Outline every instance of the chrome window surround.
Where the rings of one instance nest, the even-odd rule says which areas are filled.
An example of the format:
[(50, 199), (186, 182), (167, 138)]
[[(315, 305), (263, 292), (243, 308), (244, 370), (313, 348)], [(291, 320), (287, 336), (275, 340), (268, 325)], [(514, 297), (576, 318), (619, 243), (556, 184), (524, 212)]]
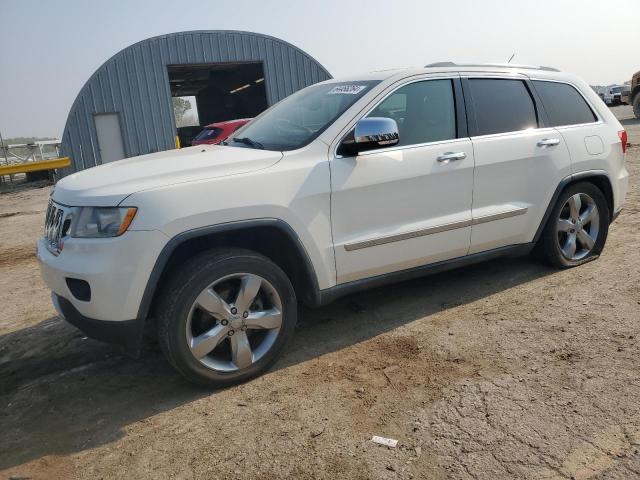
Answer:
[[(589, 125), (590, 126), (604, 123), (599, 112), (589, 100), (577, 86), (569, 82), (560, 80), (539, 78), (533, 77), (528, 78), (533, 82), (534, 81), (557, 83), (568, 85), (578, 92), (578, 93), (588, 105), (594, 115), (596, 116), (597, 120), (593, 122), (584, 123), (578, 124), (571, 124), (554, 127), (549, 128), (561, 128), (572, 127), (585, 126)], [(534, 90), (536, 85), (533, 85)], [(542, 102), (542, 99), (539, 100)]]
[[(386, 91), (382, 93), (382, 97), (371, 106), (360, 111), (334, 139), (335, 145), (332, 150), (334, 159), (346, 158), (337, 154), (337, 150), (344, 139), (359, 119), (367, 115), (397, 90), (408, 84), (422, 81), (444, 79), (494, 78), (511, 80), (518, 79), (525, 81), (541, 81), (561, 83), (571, 86), (582, 96), (598, 119), (596, 122), (581, 124), (565, 125), (557, 127), (540, 127), (531, 130), (541, 130), (545, 129), (600, 125), (604, 123), (599, 111), (577, 86), (570, 82), (562, 80), (543, 78), (518, 72), (509, 73), (501, 72), (488, 72), (466, 71), (462, 69), (456, 72), (439, 72), (425, 75), (421, 75), (400, 79), (388, 87)], [(452, 139), (444, 141), (433, 142), (372, 150), (362, 153), (362, 155), (387, 152), (409, 148), (415, 148), (459, 140), (505, 135), (510, 135), (524, 132), (529, 130), (521, 130), (517, 131), (507, 132)]]
[[(598, 119), (597, 121), (584, 124), (564, 125), (559, 127), (545, 126), (527, 130), (520, 130), (481, 135), (471, 136), (471, 139), (487, 138), (505, 135), (510, 135), (519, 134), (524, 132), (571, 127), (584, 126), (589, 125), (591, 126), (605, 123), (601, 119), (599, 113), (582, 93), (580, 89), (573, 84), (566, 81), (545, 79), (541, 78), (530, 77), (520, 73), (516, 76), (505, 76), (504, 74), (492, 73), (460, 73), (462, 79), (479, 79), (486, 78), (512, 80), (517, 79), (533, 81), (545, 81), (565, 84), (574, 88), (582, 96)], [(539, 105), (534, 101), (534, 104), (539, 111)], [(540, 100), (540, 106), (544, 109), (541, 98)], [(536, 90), (536, 96), (539, 97), (539, 95)]]
[[(470, 73), (461, 73), (461, 80), (486, 79), (509, 80), (518, 80), (525, 83), (525, 87), (528, 91), (536, 113), (538, 124), (540, 124), (542, 120), (541, 107), (544, 108), (542, 105), (538, 105), (536, 97), (540, 97), (538, 94), (530, 91), (530, 87), (526, 82), (531, 79), (524, 74), (516, 73), (513, 75), (508, 75), (497, 73)], [(479, 138), (494, 137), (498, 136), (519, 134), (526, 132), (548, 129), (553, 127), (539, 125), (535, 128), (534, 128), (504, 132), (492, 133), (481, 135), (470, 136), (471, 139)], [(475, 116), (475, 105), (472, 105), (472, 110)], [(465, 98), (466, 102), (472, 101), (472, 98)], [(469, 114), (469, 109), (467, 109), (467, 114)]]

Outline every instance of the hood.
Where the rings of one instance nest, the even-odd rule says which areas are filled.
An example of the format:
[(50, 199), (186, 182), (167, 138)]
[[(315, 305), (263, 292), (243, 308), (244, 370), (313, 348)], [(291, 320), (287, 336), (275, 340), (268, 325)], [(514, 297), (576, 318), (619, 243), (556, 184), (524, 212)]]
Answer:
[(247, 148), (210, 145), (199, 146), (150, 154), (117, 161), (72, 174), (62, 179), (56, 184), (52, 196), (56, 202), (70, 206), (115, 206), (128, 196), (139, 191), (174, 184), (246, 173), (271, 166), (282, 158), (282, 152)]

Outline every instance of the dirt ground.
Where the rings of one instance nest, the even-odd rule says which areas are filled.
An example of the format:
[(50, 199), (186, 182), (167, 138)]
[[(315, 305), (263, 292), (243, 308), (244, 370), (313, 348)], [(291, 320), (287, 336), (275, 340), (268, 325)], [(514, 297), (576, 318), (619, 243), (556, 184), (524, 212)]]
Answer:
[[(569, 271), (556, 271), (528, 258), (501, 260), (354, 295), (319, 310), (302, 310), (295, 338), (282, 360), (267, 374), (244, 385), (212, 392), (190, 386), (171, 370), (158, 351), (150, 348), (139, 361), (120, 356), (113, 348), (90, 339), (56, 317), (34, 259), (34, 242), (40, 234), (49, 187), (0, 194), (0, 478), (67, 479), (341, 478), (362, 479), (640, 478), (640, 146), (630, 148), (626, 162), (633, 177), (624, 212), (612, 226), (606, 249), (599, 260)], [(397, 449), (371, 443), (372, 434), (399, 440)]]

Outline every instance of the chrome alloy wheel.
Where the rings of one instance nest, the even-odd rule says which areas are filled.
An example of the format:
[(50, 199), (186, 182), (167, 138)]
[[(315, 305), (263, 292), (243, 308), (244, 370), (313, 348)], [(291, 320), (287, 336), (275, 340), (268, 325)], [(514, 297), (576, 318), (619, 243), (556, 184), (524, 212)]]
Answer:
[(593, 249), (597, 240), (599, 232), (600, 220), (598, 209), (594, 200), (588, 195), (584, 193), (577, 193), (568, 198), (565, 204), (562, 208), (557, 223), (557, 238), (560, 249), (564, 257), (569, 260), (580, 260), (586, 257)]
[(282, 322), (282, 302), (275, 288), (265, 279), (255, 274), (239, 273), (223, 277), (207, 287), (197, 297), (190, 310), (186, 325), (186, 338), (192, 355), (205, 366), (216, 371), (229, 372), (247, 368), (264, 356), (274, 344), (278, 336)]

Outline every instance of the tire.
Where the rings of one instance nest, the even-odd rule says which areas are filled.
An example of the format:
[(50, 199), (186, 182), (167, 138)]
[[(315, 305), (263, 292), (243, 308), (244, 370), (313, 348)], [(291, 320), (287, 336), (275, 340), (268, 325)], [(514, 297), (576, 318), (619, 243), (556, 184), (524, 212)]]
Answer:
[(297, 302), (295, 292), (287, 275), (271, 260), (253, 251), (240, 249), (220, 249), (197, 255), (180, 268), (163, 287), (156, 307), (158, 341), (169, 363), (189, 381), (207, 387), (222, 387), (243, 382), (255, 377), (267, 370), (280, 356), (293, 333), (297, 318)]
[(638, 119), (640, 119), (640, 93), (637, 93), (634, 97), (632, 102), (634, 115)]
[[(604, 195), (600, 189), (593, 184), (586, 182), (580, 182), (569, 186), (561, 193), (548, 219), (536, 249), (545, 262), (560, 268), (569, 268), (583, 264), (597, 258), (604, 247), (606, 240), (610, 221), (608, 204)], [(580, 212), (580, 221), (576, 222), (575, 208), (577, 205)], [(595, 206), (596, 211), (588, 214), (589, 209)]]

